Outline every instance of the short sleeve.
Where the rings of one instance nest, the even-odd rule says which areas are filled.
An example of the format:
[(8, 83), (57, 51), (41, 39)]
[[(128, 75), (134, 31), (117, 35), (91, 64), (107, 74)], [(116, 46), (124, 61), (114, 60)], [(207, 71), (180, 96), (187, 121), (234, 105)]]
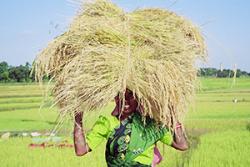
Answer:
[(161, 137), (160, 141), (165, 144), (170, 146), (171, 145), (173, 141), (173, 137), (170, 131), (166, 131), (166, 132), (162, 138)]
[(106, 139), (110, 131), (110, 122), (106, 117), (102, 116), (101, 115), (95, 123), (91, 130), (87, 133), (86, 138), (88, 145), (92, 150), (94, 149)]

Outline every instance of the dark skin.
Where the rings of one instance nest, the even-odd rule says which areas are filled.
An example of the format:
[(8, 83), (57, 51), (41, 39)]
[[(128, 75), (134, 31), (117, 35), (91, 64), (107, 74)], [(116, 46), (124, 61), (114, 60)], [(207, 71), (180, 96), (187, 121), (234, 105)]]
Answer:
[(174, 139), (171, 146), (176, 149), (182, 151), (186, 151), (189, 147), (188, 148), (188, 143), (185, 136), (181, 126), (177, 128), (176, 127), (174, 134)]
[[(125, 93), (125, 105), (123, 111), (121, 108), (121, 101), (120, 101), (118, 96), (115, 97), (116, 106), (112, 112), (112, 115), (117, 117), (121, 120), (123, 120), (127, 118), (132, 114), (137, 111), (138, 103), (136, 99), (131, 91), (127, 89)], [(86, 154), (91, 151), (91, 150), (86, 142), (85, 137), (85, 135), (82, 128), (82, 112), (80, 112), (75, 115), (74, 134), (74, 142), (75, 152), (77, 156), (82, 156)], [(171, 146), (176, 149), (182, 151), (184, 151), (188, 149), (188, 143), (185, 137), (184, 133), (180, 124), (177, 124), (174, 134), (174, 138)]]
[(75, 152), (77, 156), (82, 156), (91, 151), (87, 144), (85, 139), (85, 135), (82, 128), (83, 127), (82, 124), (82, 112), (80, 112), (75, 115), (74, 132), (74, 142)]
[(117, 117), (121, 120), (123, 120), (130, 116), (132, 113), (136, 112), (138, 105), (137, 99), (136, 101), (135, 99), (132, 92), (131, 91), (127, 89), (125, 93), (125, 102), (123, 110), (122, 109), (121, 105), (122, 106), (121, 102), (122, 103), (119, 99), (119, 96), (116, 96), (115, 99), (116, 106), (112, 113), (111, 113), (112, 115)]

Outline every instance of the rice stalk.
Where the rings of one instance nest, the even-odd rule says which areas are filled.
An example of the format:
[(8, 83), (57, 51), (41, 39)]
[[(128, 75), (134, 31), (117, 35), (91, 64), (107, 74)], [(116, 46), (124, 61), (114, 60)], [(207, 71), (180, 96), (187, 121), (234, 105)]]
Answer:
[(69, 27), (68, 31), (53, 40), (41, 53), (36, 59), (34, 65), (37, 80), (41, 81), (44, 75), (49, 75), (53, 77), (55, 81), (55, 85), (53, 89), (53, 93), (56, 99), (55, 104), (58, 104), (62, 113), (91, 112), (101, 108), (109, 103), (119, 93), (123, 101), (126, 88), (132, 90), (143, 107), (142, 114), (144, 117), (148, 116), (160, 123), (172, 128), (175, 123), (180, 120), (187, 110), (195, 91), (196, 83), (196, 72), (195, 61), (198, 59), (204, 60), (206, 57), (206, 51), (204, 41), (199, 29), (186, 19), (167, 10), (154, 8), (155, 9), (139, 9), (129, 13), (124, 12), (121, 8), (106, 0), (97, 0), (93, 2), (85, 2), (72, 23)]

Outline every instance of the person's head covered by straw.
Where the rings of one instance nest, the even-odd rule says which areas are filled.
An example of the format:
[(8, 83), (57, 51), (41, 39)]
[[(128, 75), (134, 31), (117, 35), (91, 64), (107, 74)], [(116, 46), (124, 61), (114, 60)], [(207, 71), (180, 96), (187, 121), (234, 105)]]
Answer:
[[(167, 10), (161, 9), (139, 9), (129, 13), (125, 12), (119, 7), (107, 0), (97, 0), (93, 2), (86, 2), (81, 9), (71, 25), (69, 26), (69, 30), (51, 42), (41, 53), (36, 59), (34, 65), (34, 69), (37, 80), (42, 81), (44, 75), (48, 75), (55, 83), (53, 87), (53, 94), (55, 97), (55, 104), (58, 104), (62, 118), (69, 114), (76, 117), (79, 123), (86, 112), (94, 112), (107, 105), (119, 94), (119, 110), (115, 111), (120, 114), (118, 118), (124, 117), (125, 112), (127, 105), (125, 105), (128, 89), (133, 93), (133, 97), (136, 97), (137, 109), (138, 111), (133, 114), (131, 121), (142, 122), (138, 128), (144, 126), (161, 127), (163, 128), (156, 133), (157, 138), (166, 133), (172, 131), (174, 135), (179, 133), (176, 129), (184, 116), (195, 93), (197, 71), (195, 64), (196, 60), (205, 58), (205, 47), (203, 38), (198, 28), (186, 19)], [(102, 117), (97, 122), (105, 122), (107, 118)], [(123, 120), (111, 117), (116, 123)], [(143, 150), (135, 150), (135, 152), (143, 154)], [(103, 136), (109, 137), (113, 133), (108, 133)], [(144, 123), (148, 121), (153, 123)]]

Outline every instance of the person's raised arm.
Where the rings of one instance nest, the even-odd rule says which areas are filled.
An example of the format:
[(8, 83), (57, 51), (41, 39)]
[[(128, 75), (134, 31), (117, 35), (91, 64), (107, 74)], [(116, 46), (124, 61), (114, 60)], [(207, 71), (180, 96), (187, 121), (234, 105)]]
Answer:
[(74, 128), (74, 144), (75, 152), (77, 156), (82, 156), (89, 152), (90, 150), (87, 143), (86, 144), (85, 135), (83, 131), (82, 124), (82, 112), (78, 112), (80, 113), (76, 113), (75, 117)]
[(179, 122), (176, 126), (175, 133), (174, 131), (173, 141), (171, 146), (176, 149), (182, 151), (184, 151), (188, 149), (189, 147), (188, 148), (188, 143), (184, 133), (182, 127), (180, 123)]

